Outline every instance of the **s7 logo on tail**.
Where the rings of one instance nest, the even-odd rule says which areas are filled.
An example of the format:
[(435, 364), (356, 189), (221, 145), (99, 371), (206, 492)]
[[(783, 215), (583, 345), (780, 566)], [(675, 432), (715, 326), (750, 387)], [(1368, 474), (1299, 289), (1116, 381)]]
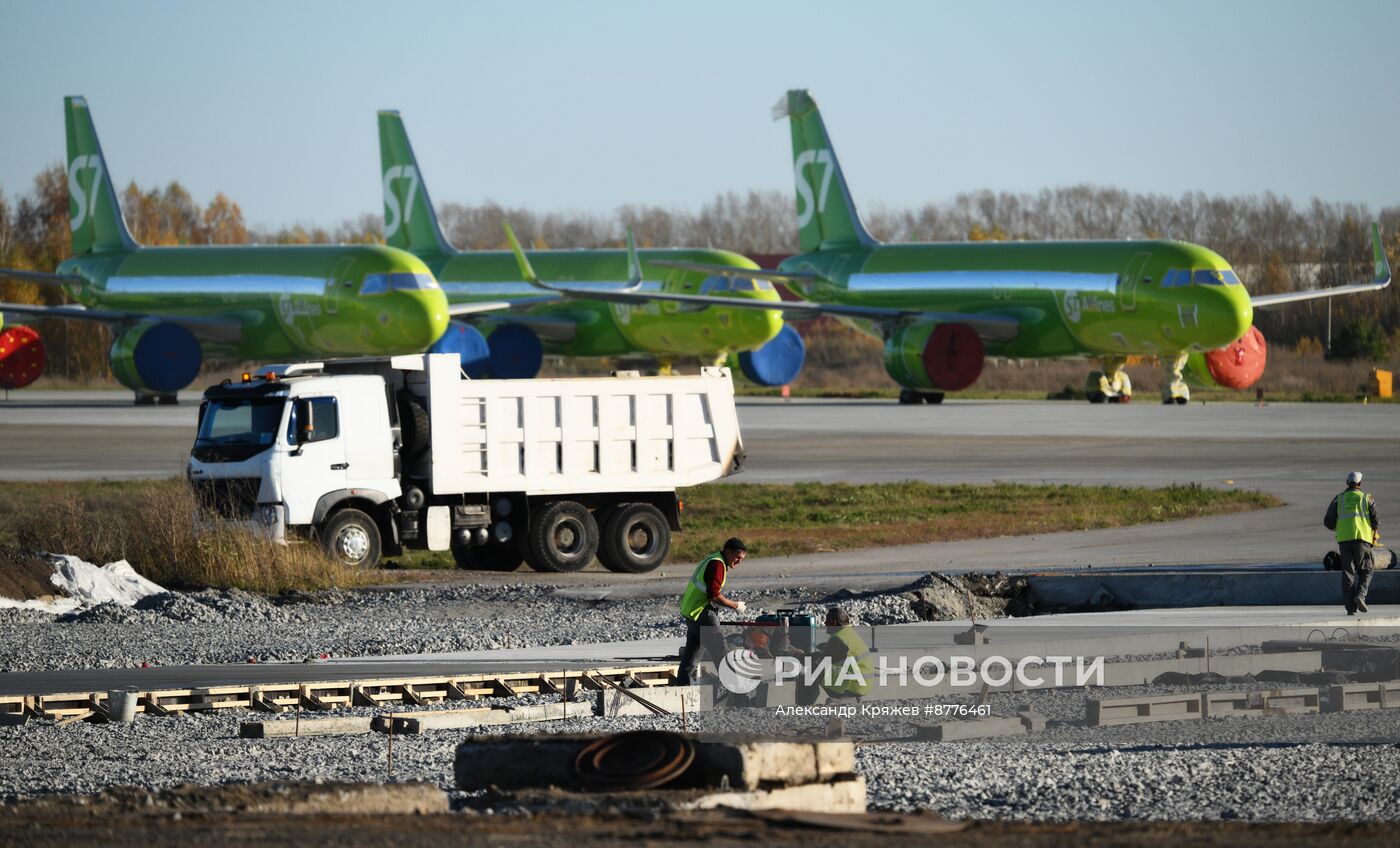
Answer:
[[(73, 158), (68, 171), (68, 185), (71, 197), (76, 205), (76, 212), (70, 222), (72, 231), (76, 233), (84, 224), (88, 216), (96, 207), (98, 190), (103, 178), (102, 159), (96, 155), (81, 155)], [(89, 187), (85, 192), (77, 178), (80, 171), (91, 169), (93, 173)]]
[[(817, 212), (824, 212), (834, 170), (834, 161), (830, 149), (804, 150), (795, 159), (794, 173), (800, 204), (798, 215), (798, 228), (805, 227)], [(807, 177), (806, 168), (814, 164), (824, 165), (819, 191), (814, 203), (813, 188)]]
[[(383, 194), (388, 213), (388, 219), (385, 225), (385, 235), (386, 239), (396, 234), (401, 224), (408, 223), (411, 218), (415, 195), (419, 185), (419, 176), (415, 165), (395, 165), (385, 171), (383, 181)], [(392, 182), (401, 179), (408, 180), (409, 183), (402, 208), (392, 188)]]

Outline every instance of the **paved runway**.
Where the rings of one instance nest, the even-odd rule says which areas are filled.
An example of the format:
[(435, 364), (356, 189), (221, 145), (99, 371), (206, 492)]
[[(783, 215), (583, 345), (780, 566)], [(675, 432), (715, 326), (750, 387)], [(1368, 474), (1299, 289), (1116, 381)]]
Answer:
[[(1283, 509), (1113, 530), (918, 545), (858, 552), (749, 561), (734, 579), (899, 575), (936, 569), (1031, 568), (1148, 564), (1315, 563), (1331, 543), (1320, 517), (1349, 469), (1364, 470), (1384, 527), (1400, 501), (1400, 406), (1222, 403), (1169, 408), (1153, 404), (1098, 406), (1067, 402), (952, 401), (939, 406), (901, 407), (890, 401), (740, 399), (740, 419), (750, 464), (738, 481), (870, 481), (916, 479), (942, 482), (1039, 481), (1117, 485), (1159, 485), (1195, 482), (1215, 487), (1234, 486), (1272, 491), (1288, 503)], [(0, 403), (0, 480), (127, 478), (180, 474), (194, 427), (197, 394), (185, 396), (181, 407), (134, 408), (123, 392), (16, 392), (8, 403)], [(581, 584), (649, 579), (601, 574), (579, 576)]]

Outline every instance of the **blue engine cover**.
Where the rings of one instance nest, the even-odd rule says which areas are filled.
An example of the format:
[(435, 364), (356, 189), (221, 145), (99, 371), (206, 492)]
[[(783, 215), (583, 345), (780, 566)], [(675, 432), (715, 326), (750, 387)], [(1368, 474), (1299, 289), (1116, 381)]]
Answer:
[(197, 376), (202, 363), (202, 351), (198, 340), (186, 329), (178, 324), (162, 322), (145, 328), (140, 334), (131, 351), (132, 362), (142, 384), (158, 394), (172, 394), (192, 383)]
[(799, 375), (805, 360), (805, 345), (799, 333), (786, 323), (778, 334), (758, 350), (740, 353), (738, 357), (740, 368), (745, 377), (756, 384), (767, 387), (782, 386), (790, 383)]
[(535, 377), (542, 367), (543, 347), (537, 333), (522, 324), (507, 323), (495, 328), (488, 339), (490, 350), (490, 375), (499, 379), (527, 379)]
[(442, 337), (428, 349), (430, 353), (450, 353), (459, 355), (462, 370), (471, 378), (478, 379), (485, 377), (489, 373), (491, 351), (485, 336), (474, 326), (458, 321), (451, 321)]

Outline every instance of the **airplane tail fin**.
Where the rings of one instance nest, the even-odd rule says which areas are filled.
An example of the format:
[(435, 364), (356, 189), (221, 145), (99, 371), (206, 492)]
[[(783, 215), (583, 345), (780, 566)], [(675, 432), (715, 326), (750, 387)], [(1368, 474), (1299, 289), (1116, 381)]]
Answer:
[(789, 90), (773, 108), (774, 120), (788, 117), (790, 121), (798, 219), (801, 249), (805, 252), (843, 247), (875, 245), (859, 217), (815, 101), (806, 90)]
[(139, 246), (131, 236), (124, 222), (91, 115), (84, 97), (72, 96), (64, 98), (67, 148), (67, 169), (73, 254), (135, 250)]
[(450, 254), (455, 252), (443, 234), (425, 186), (422, 182), (417, 162), (401, 117), (397, 111), (381, 110), (378, 117), (383, 194), (385, 207), (385, 238), (388, 245), (421, 255), (432, 254)]

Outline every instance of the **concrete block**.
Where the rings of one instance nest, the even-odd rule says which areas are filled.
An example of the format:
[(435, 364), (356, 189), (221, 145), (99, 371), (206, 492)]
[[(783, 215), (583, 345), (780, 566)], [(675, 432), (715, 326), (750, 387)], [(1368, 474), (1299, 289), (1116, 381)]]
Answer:
[(686, 800), (675, 805), (675, 810), (705, 810), (722, 808), (750, 810), (773, 809), (835, 813), (865, 813), (867, 809), (865, 777), (858, 775), (850, 775), (843, 778), (827, 782), (759, 790), (707, 793), (697, 798)]
[(982, 738), (1023, 735), (1027, 732), (1028, 727), (1021, 718), (991, 718), (915, 724), (915, 738), (928, 741), (951, 741)]
[(1206, 692), (1201, 694), (1203, 718), (1237, 717), (1256, 717), (1270, 715), (1305, 713), (1317, 713), (1320, 709), (1320, 691), (1314, 688), (1297, 688), (1262, 691)]
[(302, 719), (284, 719), (269, 721), (241, 722), (239, 735), (243, 738), (264, 738), (353, 734), (369, 733), (373, 729), (371, 717), (338, 717), (334, 718)]
[(1200, 695), (1194, 693), (1165, 696), (1107, 699), (1091, 699), (1086, 702), (1086, 723), (1092, 726), (1102, 726), (1141, 723), (1171, 720), (1199, 720), (1202, 716), (1202, 700)]
[(1042, 714), (1028, 710), (1019, 710), (1017, 716), (1027, 732), (1040, 732), (1045, 730), (1048, 725), (1048, 718)]
[(570, 703), (558, 702), (516, 707), (512, 707), (508, 709), (510, 723), (528, 723), (532, 722), (560, 720), (570, 716), (575, 717), (582, 717), (591, 713), (591, 709), (585, 703)]
[[(644, 688), (633, 690), (637, 696), (673, 714), (680, 715), (683, 703), (687, 713), (713, 710), (713, 687), (705, 685)], [(598, 692), (594, 712), (605, 717), (634, 716), (651, 716), (652, 712), (630, 697), (610, 687)]]
[(1335, 712), (1383, 709), (1383, 692), (1387, 691), (1384, 684), (1374, 683), (1361, 683), (1359, 684), (1339, 684), (1328, 687), (1328, 712)]
[[(854, 744), (844, 740), (805, 742), (759, 738), (760, 737), (692, 736), (697, 755), (686, 782), (716, 788), (727, 785), (733, 791), (824, 782), (854, 771)], [(595, 736), (539, 734), (513, 737), (479, 737), (464, 741), (457, 749), (454, 767), (457, 786), (465, 791), (493, 787), (506, 790), (551, 787), (575, 788), (572, 764), (579, 751), (599, 737)]]
[(375, 716), (373, 729), (388, 733), (392, 722), (392, 732), (397, 735), (413, 735), (432, 730), (454, 729), (511, 723), (511, 711), (503, 709), (479, 708), (459, 710), (436, 710)]

